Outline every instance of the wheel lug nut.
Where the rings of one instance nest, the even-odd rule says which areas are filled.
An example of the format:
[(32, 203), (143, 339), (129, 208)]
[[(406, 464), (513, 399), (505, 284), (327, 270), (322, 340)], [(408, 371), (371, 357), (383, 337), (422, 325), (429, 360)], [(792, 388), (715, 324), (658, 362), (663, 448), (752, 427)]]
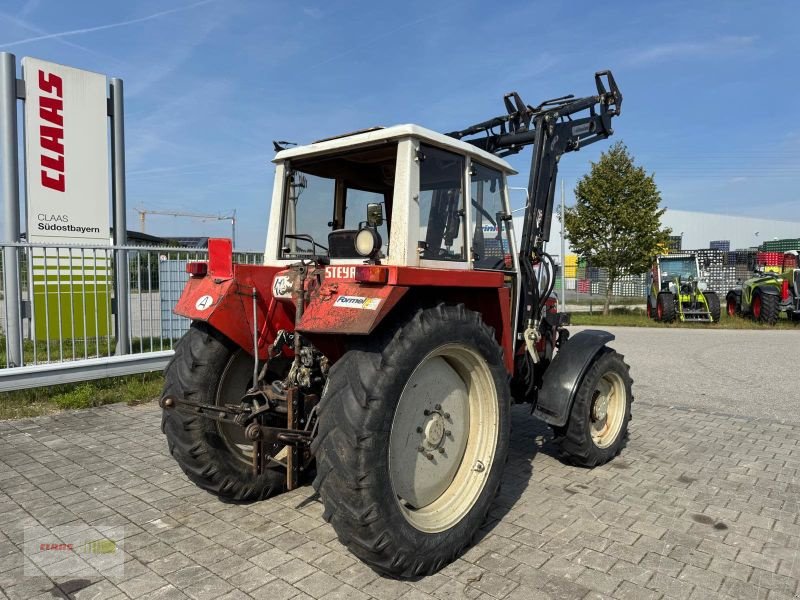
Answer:
[(450, 418), (450, 413), (446, 412), (443, 415), (445, 419), (449, 420)]
[(438, 450), (440, 454), (444, 454), (445, 453), (445, 449), (442, 447), (441, 446)]
[(417, 427), (416, 429), (417, 433), (423, 433), (423, 428), (421, 427)]
[(441, 410), (441, 404), (436, 404), (434, 408), (436, 409), (434, 410)]
[(444, 435), (448, 437), (452, 437), (452, 432), (449, 430), (445, 430), (444, 433)]
[(426, 408), (423, 412), (424, 416), (429, 416), (431, 413), (432, 412), (427, 409)]
[(428, 452), (424, 453), (425, 458), (429, 460), (433, 460), (434, 458), (434, 456), (430, 453), (426, 453)]

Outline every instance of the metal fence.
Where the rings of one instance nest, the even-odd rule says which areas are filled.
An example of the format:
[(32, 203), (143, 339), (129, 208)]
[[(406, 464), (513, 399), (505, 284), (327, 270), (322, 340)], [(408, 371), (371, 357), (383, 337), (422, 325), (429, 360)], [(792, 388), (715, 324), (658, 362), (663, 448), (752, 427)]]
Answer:
[[(763, 263), (760, 253), (753, 249), (730, 251), (716, 249), (678, 250), (679, 253), (697, 255), (709, 289), (716, 292), (722, 298), (741, 281), (750, 277), (757, 265)], [(561, 295), (561, 276), (565, 274), (564, 285), (565, 304), (568, 308), (578, 310), (582, 307), (600, 304), (604, 301), (608, 284), (607, 269), (593, 267), (590, 262), (582, 260), (578, 263), (557, 268), (555, 292)], [(612, 285), (612, 304), (645, 305), (648, 285), (648, 274), (622, 276)]]
[[(17, 243), (0, 245), (0, 339), (0, 391), (153, 370), (163, 368), (171, 355), (175, 343), (189, 327), (189, 320), (171, 312), (188, 278), (185, 268), (187, 262), (207, 260), (207, 249), (169, 247), (66, 245)], [(11, 258), (17, 263), (19, 276), (19, 312), (12, 310), (16, 294), (5, 288), (5, 269)], [(263, 252), (235, 252), (234, 261), (241, 263), (262, 263)], [(120, 274), (127, 285), (118, 285), (117, 264), (125, 265), (126, 273)], [(118, 315), (117, 306), (127, 306), (127, 315)], [(119, 289), (124, 290), (128, 302), (120, 302)], [(13, 327), (14, 314), (21, 315), (17, 327)]]

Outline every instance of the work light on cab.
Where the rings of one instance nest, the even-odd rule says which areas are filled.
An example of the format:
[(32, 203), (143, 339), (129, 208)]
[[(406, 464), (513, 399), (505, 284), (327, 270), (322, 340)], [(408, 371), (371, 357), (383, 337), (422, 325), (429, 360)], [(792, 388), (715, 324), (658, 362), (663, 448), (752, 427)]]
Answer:
[(382, 243), (381, 237), (377, 231), (369, 227), (363, 227), (358, 233), (355, 238), (355, 248), (359, 255), (371, 258), (378, 253), (381, 247)]

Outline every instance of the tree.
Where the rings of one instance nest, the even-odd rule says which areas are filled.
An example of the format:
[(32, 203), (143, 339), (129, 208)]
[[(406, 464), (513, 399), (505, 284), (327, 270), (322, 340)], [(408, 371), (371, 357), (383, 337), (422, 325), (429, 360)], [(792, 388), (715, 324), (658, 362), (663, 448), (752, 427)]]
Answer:
[(591, 172), (583, 177), (575, 187), (576, 204), (565, 211), (566, 236), (575, 252), (589, 260), (593, 266), (605, 268), (609, 272), (603, 314), (608, 315), (613, 286), (621, 276), (642, 274), (650, 268), (653, 258), (667, 242), (671, 229), (661, 228), (661, 217), (666, 210), (659, 207), (661, 198), (653, 176), (647, 174), (642, 167), (636, 165), (626, 146), (618, 141), (591, 166)]

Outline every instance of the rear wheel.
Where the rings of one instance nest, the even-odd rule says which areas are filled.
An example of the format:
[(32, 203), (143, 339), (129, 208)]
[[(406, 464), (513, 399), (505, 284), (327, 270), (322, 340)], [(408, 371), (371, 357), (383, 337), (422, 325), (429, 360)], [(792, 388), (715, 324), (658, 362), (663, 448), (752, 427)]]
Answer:
[(317, 459), (317, 475), (314, 484), (325, 506), (324, 517), (332, 524), (342, 543), (376, 570), (396, 576), (418, 576), (435, 572), (458, 556), (480, 527), (498, 488), (507, 454), (510, 431), (510, 393), (501, 348), (479, 314), (458, 306), (441, 306), (422, 310), (378, 340), (367, 340), (362, 348), (349, 350), (331, 369), (328, 384), (319, 405), (319, 430), (312, 447)]
[[(169, 451), (189, 478), (198, 486), (220, 497), (237, 501), (258, 500), (285, 491), (285, 469), (277, 462), (260, 475), (254, 475), (252, 468), (252, 444), (245, 439), (242, 428), (172, 409), (162, 411), (162, 430), (167, 438)], [(195, 322), (177, 344), (174, 355), (165, 371), (165, 385), (163, 395), (211, 405), (237, 404), (250, 386), (252, 380), (253, 358), (205, 323)], [(276, 446), (267, 450), (274, 457), (282, 448)]]
[(714, 292), (706, 292), (704, 296), (706, 300), (711, 317), (713, 323), (719, 323), (721, 315), (721, 310), (720, 301), (718, 295)]
[(752, 306), (752, 313), (754, 320), (772, 325), (777, 322), (779, 314), (779, 301), (778, 296), (770, 294), (763, 293), (758, 289), (754, 294)]
[(672, 322), (675, 318), (675, 305), (674, 294), (667, 292), (662, 292), (658, 294), (656, 312), (657, 316), (657, 320), (665, 322)]
[(609, 348), (605, 348), (595, 360), (580, 383), (561, 442), (561, 447), (571, 462), (580, 466), (593, 467), (609, 461), (619, 453), (626, 443), (633, 399), (631, 379), (628, 366), (621, 355)]

